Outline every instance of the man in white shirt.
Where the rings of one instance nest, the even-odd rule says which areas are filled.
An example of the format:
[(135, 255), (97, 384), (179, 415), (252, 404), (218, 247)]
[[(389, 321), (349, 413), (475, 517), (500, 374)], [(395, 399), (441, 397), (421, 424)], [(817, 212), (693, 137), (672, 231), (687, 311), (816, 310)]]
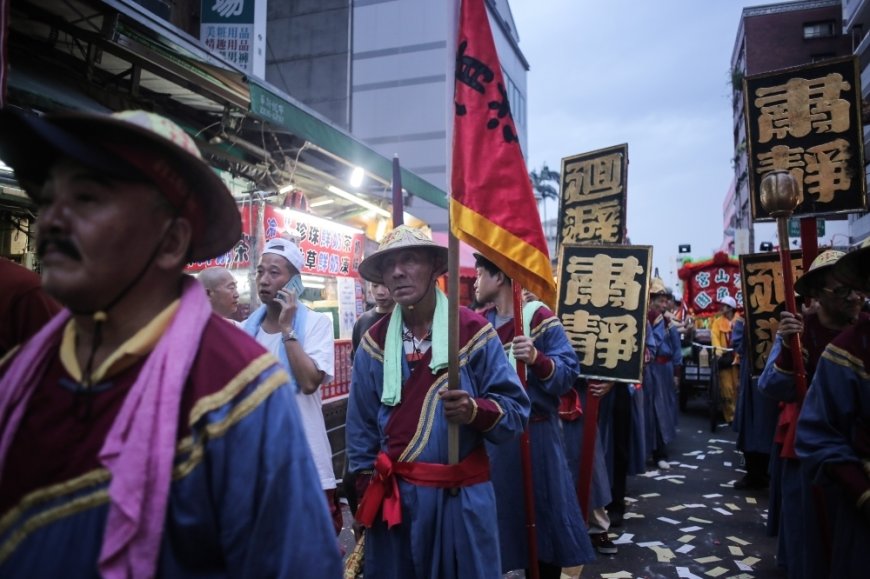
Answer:
[(280, 360), (287, 369), (296, 388), (296, 399), (303, 421), (304, 430), (324, 489), (337, 535), (342, 529), (341, 512), (335, 495), (336, 483), (332, 462), (332, 453), (322, 412), (321, 387), (334, 379), (334, 339), (331, 319), (326, 315), (312, 310), (300, 301), (299, 293), (305, 288), (294, 278), (301, 272), (303, 260), (302, 252), (292, 240), (276, 238), (266, 243), (257, 271), (258, 294), (263, 303), (243, 324), (243, 329)]

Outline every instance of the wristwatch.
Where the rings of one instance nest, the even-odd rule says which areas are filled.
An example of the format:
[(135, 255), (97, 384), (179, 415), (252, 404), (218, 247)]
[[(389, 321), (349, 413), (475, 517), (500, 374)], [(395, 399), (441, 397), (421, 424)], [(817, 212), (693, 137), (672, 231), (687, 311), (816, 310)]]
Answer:
[(283, 342), (292, 341), (297, 341), (298, 339), (295, 330), (292, 330), (287, 333), (283, 335), (282, 340)]

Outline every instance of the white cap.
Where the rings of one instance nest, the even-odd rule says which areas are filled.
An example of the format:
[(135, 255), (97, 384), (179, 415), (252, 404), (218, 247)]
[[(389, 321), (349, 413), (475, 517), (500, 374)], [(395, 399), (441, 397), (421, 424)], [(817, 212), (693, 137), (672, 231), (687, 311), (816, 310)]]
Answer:
[(276, 237), (267, 242), (262, 254), (270, 253), (279, 255), (283, 257), (296, 269), (298, 273), (302, 273), (303, 256), (299, 247), (292, 240)]
[(737, 309), (737, 302), (732, 296), (727, 296), (720, 299), (718, 303), (726, 305), (735, 310)]

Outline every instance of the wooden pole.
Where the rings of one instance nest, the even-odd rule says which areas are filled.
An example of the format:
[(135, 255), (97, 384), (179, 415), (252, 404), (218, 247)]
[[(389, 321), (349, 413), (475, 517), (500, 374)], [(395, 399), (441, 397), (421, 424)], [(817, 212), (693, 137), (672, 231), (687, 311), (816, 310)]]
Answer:
[[(459, 336), (459, 241), (453, 234), (451, 229), (448, 235), (448, 302), (449, 306), (448, 313), (448, 389), (458, 389), (460, 385), (459, 364), (458, 360)], [(459, 426), (451, 421), (448, 425), (448, 464), (459, 464)], [(452, 489), (454, 497), (458, 489)]]
[(800, 219), (800, 231), (803, 271), (807, 273), (811, 264), (818, 254), (818, 233), (817, 220), (814, 216)]
[[(524, 489), (524, 501), (525, 507), (530, 579), (539, 579), (538, 556), (534, 494), (534, 488), (529, 430), (528, 425), (520, 439), (521, 464)], [(522, 311), (522, 287), (515, 281), (512, 285), (513, 292), (514, 322), (514, 336), (520, 336), (524, 334)], [(526, 374), (526, 366), (522, 361), (516, 360), (516, 369), (522, 385), (524, 389), (528, 390)], [(551, 507), (558, 509), (558, 504)]]
[(398, 155), (394, 155), (392, 162), (392, 220), (394, 228), (403, 224), (403, 200), (402, 189), (401, 172)]

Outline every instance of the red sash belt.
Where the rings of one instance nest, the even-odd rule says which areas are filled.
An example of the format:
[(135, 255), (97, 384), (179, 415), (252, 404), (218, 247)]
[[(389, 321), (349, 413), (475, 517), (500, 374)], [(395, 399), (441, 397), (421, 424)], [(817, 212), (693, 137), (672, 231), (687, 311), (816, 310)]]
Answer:
[(401, 505), (397, 476), (414, 485), (442, 488), (453, 488), (469, 486), (490, 480), (489, 462), (485, 448), (481, 445), (456, 465), (449, 465), (434, 463), (392, 461), (386, 453), (380, 452), (376, 458), (372, 479), (359, 505), (356, 517), (358, 522), (367, 527), (372, 527), (379, 510), (383, 507), (382, 518), (390, 528), (402, 522)]
[(655, 362), (659, 364), (666, 364), (670, 362), (671, 362), (672, 358), (671, 356), (656, 356), (655, 358)]

